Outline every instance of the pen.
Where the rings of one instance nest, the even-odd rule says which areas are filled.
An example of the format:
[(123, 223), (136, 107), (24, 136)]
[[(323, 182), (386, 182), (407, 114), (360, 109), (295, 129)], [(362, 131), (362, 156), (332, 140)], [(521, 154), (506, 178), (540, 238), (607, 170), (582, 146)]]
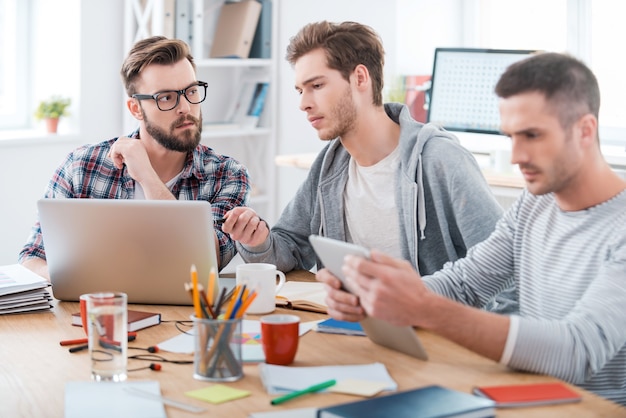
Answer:
[[(87, 344), (89, 339), (85, 338), (78, 338), (80, 339), (76, 339), (64, 340), (60, 341), (60, 345), (63, 346), (74, 345), (83, 344)], [(137, 332), (133, 331), (129, 331), (128, 334), (129, 337), (135, 337), (137, 336)], [(130, 338), (129, 341), (133, 341)]]
[[(82, 351), (88, 348), (88, 346), (87, 339), (85, 339), (86, 344), (79, 345), (69, 348), (68, 352), (73, 353), (81, 351)], [(117, 347), (119, 346), (119, 342), (115, 343), (108, 342), (105, 340), (101, 340), (100, 344), (106, 347), (104, 348), (112, 348), (113, 346)], [(136, 339), (136, 335), (130, 335), (130, 332), (128, 336), (128, 341), (130, 342), (135, 340)], [(79, 340), (73, 340), (76, 341), (81, 341)]]
[(217, 225), (220, 225), (224, 223), (226, 220), (226, 218), (219, 218), (221, 219), (217, 219), (213, 222)]
[(292, 392), (283, 396), (271, 400), (271, 405), (277, 405), (292, 399), (299, 396), (320, 391), (336, 384), (336, 380), (333, 379), (328, 381), (317, 384), (301, 390)]

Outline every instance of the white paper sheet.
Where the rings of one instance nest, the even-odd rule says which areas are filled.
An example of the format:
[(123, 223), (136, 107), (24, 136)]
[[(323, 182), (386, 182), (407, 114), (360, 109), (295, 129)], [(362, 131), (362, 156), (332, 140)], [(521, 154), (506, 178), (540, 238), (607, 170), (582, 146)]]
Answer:
[(259, 365), (261, 379), (266, 390), (270, 394), (279, 394), (304, 389), (310, 386), (332, 379), (339, 381), (347, 379), (355, 379), (381, 382), (385, 382), (385, 391), (393, 391), (397, 390), (397, 383), (390, 377), (383, 363), (376, 363), (360, 365), (344, 365), (309, 367), (299, 367), (271, 365), (263, 363)]

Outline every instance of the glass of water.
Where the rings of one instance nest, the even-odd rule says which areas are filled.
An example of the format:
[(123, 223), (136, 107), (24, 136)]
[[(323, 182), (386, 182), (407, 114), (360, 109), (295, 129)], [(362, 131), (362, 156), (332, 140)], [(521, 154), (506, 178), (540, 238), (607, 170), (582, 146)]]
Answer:
[(91, 371), (92, 379), (96, 381), (113, 381), (117, 382), (126, 380), (127, 374), (127, 347), (128, 341), (127, 318), (127, 294), (117, 292), (102, 292), (100, 293), (92, 293), (85, 295), (87, 304), (87, 326), (89, 351), (91, 362)]

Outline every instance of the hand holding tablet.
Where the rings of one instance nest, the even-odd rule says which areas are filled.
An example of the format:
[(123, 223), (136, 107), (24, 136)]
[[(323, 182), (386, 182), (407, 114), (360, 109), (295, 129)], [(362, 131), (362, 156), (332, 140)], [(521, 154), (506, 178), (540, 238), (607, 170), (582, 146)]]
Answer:
[[(409, 326), (396, 326), (379, 319), (369, 317), (360, 322), (362, 327), (366, 334), (373, 342), (423, 360), (427, 360), (427, 355), (413, 327)], [(370, 254), (369, 250), (354, 244), (315, 235), (310, 235), (309, 240), (318, 257), (327, 269), (341, 281), (346, 291), (351, 291), (342, 270), (343, 261), (346, 255), (357, 255), (362, 257), (369, 258)]]

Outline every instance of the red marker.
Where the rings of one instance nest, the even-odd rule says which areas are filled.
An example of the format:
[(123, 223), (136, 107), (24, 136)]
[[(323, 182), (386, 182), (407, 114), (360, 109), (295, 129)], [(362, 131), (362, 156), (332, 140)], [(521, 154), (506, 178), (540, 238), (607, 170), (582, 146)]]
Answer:
[[(89, 339), (85, 338), (82, 338), (78, 339), (66, 340), (60, 341), (60, 345), (63, 346), (74, 345), (83, 344), (87, 344)], [(137, 332), (133, 331), (132, 332), (128, 332), (128, 337), (129, 337), (128, 341), (132, 341), (136, 338), (137, 334)]]

